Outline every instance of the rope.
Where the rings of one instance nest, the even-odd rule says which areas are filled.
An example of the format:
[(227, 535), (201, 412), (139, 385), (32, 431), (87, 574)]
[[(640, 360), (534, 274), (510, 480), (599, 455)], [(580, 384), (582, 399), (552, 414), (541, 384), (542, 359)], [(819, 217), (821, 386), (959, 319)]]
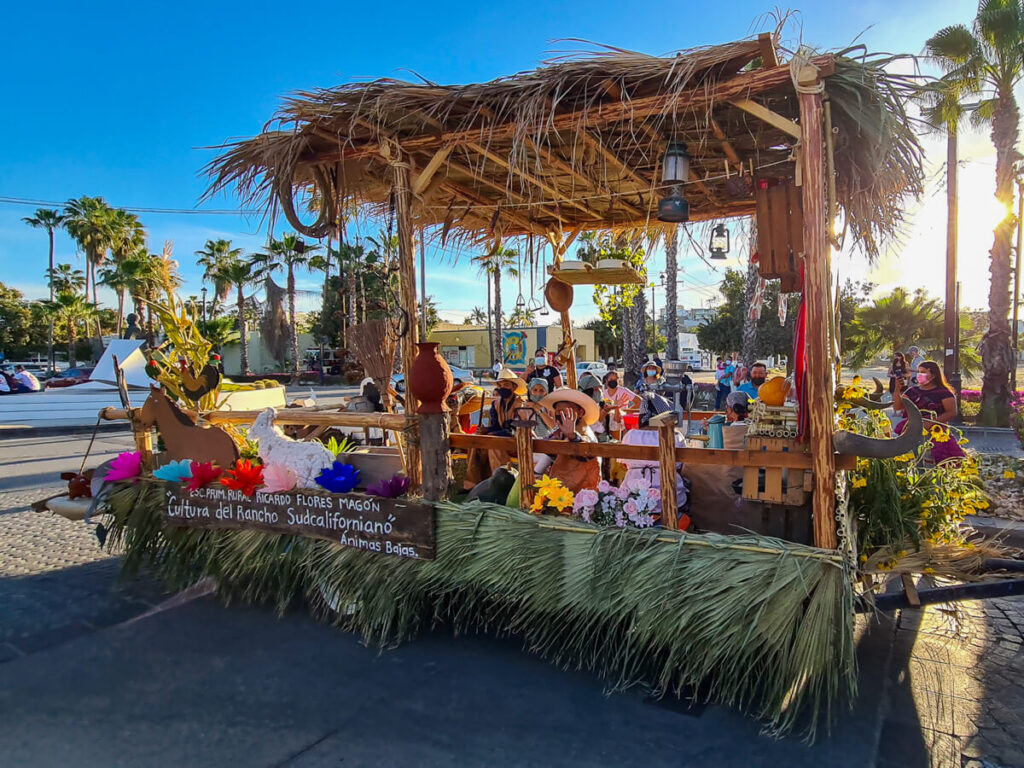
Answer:
[(91, 451), (97, 434), (99, 425), (104, 418), (100, 415), (98, 417), (85, 453), (83, 456), (81, 464), (79, 469), (78, 474), (82, 474)]
[[(794, 89), (797, 93), (804, 94), (819, 94), (824, 92), (824, 83), (818, 75), (820, 71), (818, 67), (814, 65), (804, 53), (805, 49), (801, 48), (791, 59), (789, 63), (789, 68)], [(812, 69), (816, 76), (814, 85), (802, 85), (799, 81), (798, 77), (800, 72), (808, 69)]]

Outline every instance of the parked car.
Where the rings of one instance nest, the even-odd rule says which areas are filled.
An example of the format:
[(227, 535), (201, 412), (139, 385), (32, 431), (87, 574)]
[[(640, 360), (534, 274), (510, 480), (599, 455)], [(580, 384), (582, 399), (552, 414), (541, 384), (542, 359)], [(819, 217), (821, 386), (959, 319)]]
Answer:
[(586, 372), (590, 372), (600, 379), (608, 372), (607, 364), (600, 361), (579, 361), (576, 363), (577, 377)]
[[(455, 366), (449, 366), (452, 372), (453, 378), (462, 380), (465, 383), (477, 383), (477, 379), (471, 370), (466, 369)], [(398, 373), (392, 376), (391, 382), (396, 392), (405, 393), (404, 374)]]
[(94, 369), (93, 367), (78, 367), (71, 368), (56, 374), (46, 381), (46, 388), (67, 387), (83, 383), (89, 379)]

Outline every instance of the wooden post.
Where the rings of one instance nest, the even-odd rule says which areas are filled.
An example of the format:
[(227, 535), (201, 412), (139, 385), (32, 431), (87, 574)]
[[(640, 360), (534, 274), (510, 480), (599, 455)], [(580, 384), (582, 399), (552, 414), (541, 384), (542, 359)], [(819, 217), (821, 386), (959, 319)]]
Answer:
[(572, 345), (572, 330), (570, 316), (568, 310), (560, 312), (562, 326), (563, 344), (569, 344), (567, 352), (566, 361), (567, 380), (566, 385), (574, 390), (577, 386), (577, 376), (575, 354), (575, 350)]
[(138, 418), (141, 409), (133, 408), (127, 411), (133, 433), (136, 449), (140, 454), (143, 469), (152, 469), (153, 457), (153, 442), (152, 427), (142, 427)]
[(656, 416), (650, 419), (650, 424), (657, 426), (659, 439), (658, 446), (658, 453), (661, 484), (661, 502), (662, 506), (661, 521), (662, 527), (667, 530), (676, 530), (678, 505), (676, 491), (675, 428), (678, 422), (678, 416), (673, 412), (668, 412)]
[(833, 370), (828, 332), (831, 309), (828, 298), (830, 294), (830, 246), (828, 234), (832, 224), (826, 218), (822, 93), (814, 88), (820, 84), (816, 68), (807, 66), (797, 76), (799, 86), (808, 92), (798, 92), (800, 110), (804, 241), (804, 292), (806, 304), (806, 402), (814, 482), (813, 501), (814, 546), (829, 549), (838, 547), (834, 515), (836, 471), (832, 440), (834, 431)]
[(448, 488), (452, 478), (452, 470), (449, 439), (450, 428), (448, 412), (437, 414), (419, 414), (420, 433), (420, 449), (422, 461), (422, 486), (424, 498), (431, 501), (439, 501), (447, 498)]
[(533, 450), (532, 446), (533, 436), (533, 427), (528, 424), (517, 422), (515, 435), (519, 470), (520, 492), (520, 507), (525, 510), (530, 508), (534, 500), (535, 492), (533, 487), (535, 480)]
[[(400, 156), (391, 158), (393, 173), (393, 189), (398, 238), (400, 290), (401, 307), (407, 315), (407, 334), (402, 339), (402, 369), (407, 381), (417, 352), (416, 345), (418, 341), (415, 249), (412, 207), (412, 193), (410, 183), (410, 168), (406, 157)], [(418, 490), (422, 483), (422, 471), (418, 435), (409, 435), (405, 442), (406, 470), (411, 482), (411, 490)], [(410, 391), (405, 398), (405, 413), (410, 416), (417, 414), (417, 401)], [(394, 147), (395, 154), (400, 155), (399, 149)]]

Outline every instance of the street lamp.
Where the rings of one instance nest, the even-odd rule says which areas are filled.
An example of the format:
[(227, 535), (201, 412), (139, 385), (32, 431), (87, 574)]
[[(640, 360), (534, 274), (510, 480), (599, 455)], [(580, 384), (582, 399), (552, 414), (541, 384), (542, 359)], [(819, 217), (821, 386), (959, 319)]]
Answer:
[(673, 141), (668, 144), (662, 160), (662, 184), (671, 187), (670, 193), (658, 202), (658, 219), (665, 222), (676, 223), (689, 221), (689, 205), (683, 194), (683, 186), (689, 179), (689, 158), (686, 143), (678, 141)]

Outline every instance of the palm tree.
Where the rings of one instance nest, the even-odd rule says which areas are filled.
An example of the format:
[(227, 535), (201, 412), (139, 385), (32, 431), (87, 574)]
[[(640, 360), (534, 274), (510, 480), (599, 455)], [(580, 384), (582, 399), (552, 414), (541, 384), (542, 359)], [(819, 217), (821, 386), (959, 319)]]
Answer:
[(82, 290), (85, 285), (86, 278), (82, 270), (72, 268), (70, 264), (60, 263), (47, 271), (47, 277), (50, 284), (51, 291), (54, 295), (65, 293), (76, 293)]
[(43, 302), (44, 311), (56, 322), (62, 325), (67, 332), (69, 365), (74, 368), (77, 364), (76, 346), (78, 338), (78, 323), (84, 323), (87, 329), (90, 320), (96, 317), (97, 313), (95, 304), (89, 302), (86, 296), (75, 293), (58, 293), (54, 300)]
[(946, 71), (940, 82), (959, 104), (966, 98), (978, 99), (970, 109), (974, 124), (991, 123), (991, 138), (996, 150), (996, 198), (1006, 207), (1007, 215), (995, 228), (990, 258), (989, 326), (981, 342), (983, 372), (981, 420), (983, 424), (1008, 424), (1010, 369), (1014, 364), (1009, 323), (1011, 255), (1014, 219), (1011, 214), (1019, 129), (1019, 114), (1013, 88), (1024, 76), (1024, 8), (1019, 0), (981, 0), (972, 28), (956, 24), (942, 29), (926, 42), (927, 53)]
[(295, 268), (308, 266), (309, 260), (320, 247), (307, 245), (297, 234), (286, 234), (280, 240), (272, 239), (266, 253), (256, 254), (254, 261), (260, 271), (269, 276), (282, 265), (286, 268), (286, 289), (288, 304), (288, 317), (292, 372), (293, 376), (298, 376), (300, 363), (295, 305), (296, 290), (295, 277)]
[(96, 269), (105, 262), (107, 253), (114, 238), (113, 221), (113, 209), (100, 197), (83, 197), (70, 200), (65, 204), (64, 217), (64, 227), (70, 236), (75, 240), (86, 258), (86, 294), (91, 283), (93, 294), (93, 304), (97, 303), (95, 280)]
[(140, 251), (145, 251), (145, 231), (137, 215), (121, 209), (112, 209), (109, 217), (110, 237), (110, 251), (113, 263), (113, 270), (109, 269), (100, 275), (100, 281), (114, 289), (118, 297), (117, 335), (122, 332), (125, 297), (124, 281), (119, 279), (120, 267), (125, 261)]
[(231, 284), (225, 282), (222, 273), (227, 266), (239, 260), (243, 252), (241, 248), (232, 248), (232, 240), (222, 239), (213, 240), (209, 239), (203, 249), (195, 251), (198, 265), (204, 267), (203, 281), (211, 281), (214, 287), (214, 293), (210, 316), (216, 316), (218, 301), (225, 301), (231, 289)]
[[(55, 209), (38, 209), (33, 217), (23, 217), (22, 221), (34, 228), (46, 229), (48, 235), (49, 245), (48, 275), (52, 274), (54, 269), (54, 231), (63, 226), (64, 215)], [(53, 334), (53, 322), (51, 318), (48, 336), (48, 354), (49, 367), (52, 371), (55, 365)], [(50, 284), (49, 300), (53, 301), (55, 293), (52, 280)]]
[(485, 325), (487, 322), (487, 313), (485, 309), (476, 305), (464, 320), (464, 324), (471, 325)]
[(533, 312), (524, 306), (516, 306), (507, 318), (507, 324), (511, 327), (530, 327), (536, 325), (536, 321)]
[(241, 345), (241, 373), (248, 376), (251, 372), (248, 355), (248, 334), (246, 304), (244, 289), (248, 286), (262, 279), (262, 271), (257, 262), (239, 258), (223, 267), (220, 274), (227, 284), (234, 287), (236, 291), (238, 332)]
[(943, 313), (942, 303), (937, 299), (930, 297), (921, 289), (910, 295), (904, 288), (896, 288), (889, 295), (873, 300), (871, 304), (858, 308), (848, 334), (850, 365), (856, 368), (862, 367), (880, 353), (896, 350), (907, 350), (912, 344), (926, 350), (940, 345)]
[(493, 301), (490, 309), (493, 314), (494, 322), (494, 347), (498, 352), (499, 357), (504, 357), (500, 350), (503, 350), (502, 337), (501, 284), (502, 274), (512, 277), (518, 276), (517, 261), (518, 252), (514, 249), (506, 248), (497, 243), (486, 253), (473, 258), (473, 262), (477, 263), (480, 273), (493, 281)]

